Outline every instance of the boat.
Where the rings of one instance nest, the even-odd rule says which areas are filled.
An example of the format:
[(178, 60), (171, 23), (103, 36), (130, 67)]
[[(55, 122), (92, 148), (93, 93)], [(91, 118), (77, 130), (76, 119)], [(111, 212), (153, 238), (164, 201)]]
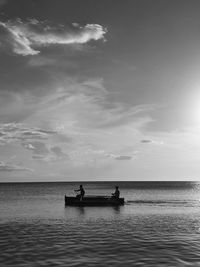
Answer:
[(82, 198), (84, 199), (80, 199), (76, 197), (69, 197), (65, 195), (65, 206), (119, 206), (124, 205), (124, 198), (115, 198), (111, 196), (91, 196), (87, 195)]

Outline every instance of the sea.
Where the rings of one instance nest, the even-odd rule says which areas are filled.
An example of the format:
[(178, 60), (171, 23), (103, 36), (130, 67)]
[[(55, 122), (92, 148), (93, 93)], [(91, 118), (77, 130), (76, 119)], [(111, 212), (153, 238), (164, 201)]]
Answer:
[(79, 182), (42, 182), (40, 183), (0, 183), (0, 266), (28, 266), (32, 267), (41, 266), (64, 266), (68, 267), (119, 266), (143, 266), (154, 267), (159, 266), (163, 267), (170, 266), (200, 266), (200, 184), (195, 182), (81, 182), (87, 194), (92, 195), (110, 195), (118, 184), (121, 194), (125, 199), (125, 205), (118, 207), (65, 207), (64, 200), (64, 195), (75, 196), (74, 189), (79, 188)]

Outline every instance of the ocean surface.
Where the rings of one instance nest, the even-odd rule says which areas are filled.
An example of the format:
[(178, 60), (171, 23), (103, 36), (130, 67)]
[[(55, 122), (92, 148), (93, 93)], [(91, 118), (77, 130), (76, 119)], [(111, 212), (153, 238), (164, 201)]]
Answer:
[(110, 195), (114, 190), (115, 185), (119, 185), (120, 191), (126, 202), (124, 206), (120, 207), (64, 207), (64, 195), (74, 195), (74, 189), (79, 187), (79, 183), (61, 183), (0, 183), (0, 266), (32, 266), (88, 266), (116, 266), (146, 266), (150, 267), (161, 266), (200, 266), (200, 183), (181, 182), (108, 182), (82, 183), (87, 194)]

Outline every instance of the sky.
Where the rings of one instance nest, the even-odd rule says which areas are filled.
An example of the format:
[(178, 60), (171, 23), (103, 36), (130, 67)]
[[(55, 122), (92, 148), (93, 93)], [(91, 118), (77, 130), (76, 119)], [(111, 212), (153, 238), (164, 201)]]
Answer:
[(200, 180), (200, 174), (200, 51), (200, 0), (194, 0), (42, 0), (0, 0), (0, 182), (65, 181), (138, 181), (153, 180), (157, 181), (174, 180)]

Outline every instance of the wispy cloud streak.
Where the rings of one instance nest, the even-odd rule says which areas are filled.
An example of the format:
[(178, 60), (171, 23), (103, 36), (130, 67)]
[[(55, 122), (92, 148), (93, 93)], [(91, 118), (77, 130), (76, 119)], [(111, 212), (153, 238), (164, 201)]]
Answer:
[(4, 144), (18, 141), (25, 142), (32, 140), (44, 140), (48, 139), (49, 135), (55, 134), (56, 132), (54, 131), (31, 127), (25, 126), (24, 124), (20, 123), (3, 123), (1, 124), (0, 125), (0, 144)]
[(33, 171), (32, 169), (28, 168), (18, 165), (7, 163), (6, 163), (2, 161), (0, 161), (0, 171), (8, 172), (17, 171)]
[(84, 44), (92, 40), (96, 41), (104, 38), (107, 30), (100, 25), (96, 24), (87, 24), (84, 26), (74, 23), (69, 27), (61, 24), (57, 25), (53, 25), (46, 21), (39, 21), (35, 19), (31, 19), (23, 22), (20, 18), (16, 20), (10, 20), (6, 22), (0, 22), (0, 35), (1, 43), (8, 47), (16, 54), (25, 56), (30, 55), (36, 55), (40, 53), (39, 48), (51, 45), (63, 45)]

